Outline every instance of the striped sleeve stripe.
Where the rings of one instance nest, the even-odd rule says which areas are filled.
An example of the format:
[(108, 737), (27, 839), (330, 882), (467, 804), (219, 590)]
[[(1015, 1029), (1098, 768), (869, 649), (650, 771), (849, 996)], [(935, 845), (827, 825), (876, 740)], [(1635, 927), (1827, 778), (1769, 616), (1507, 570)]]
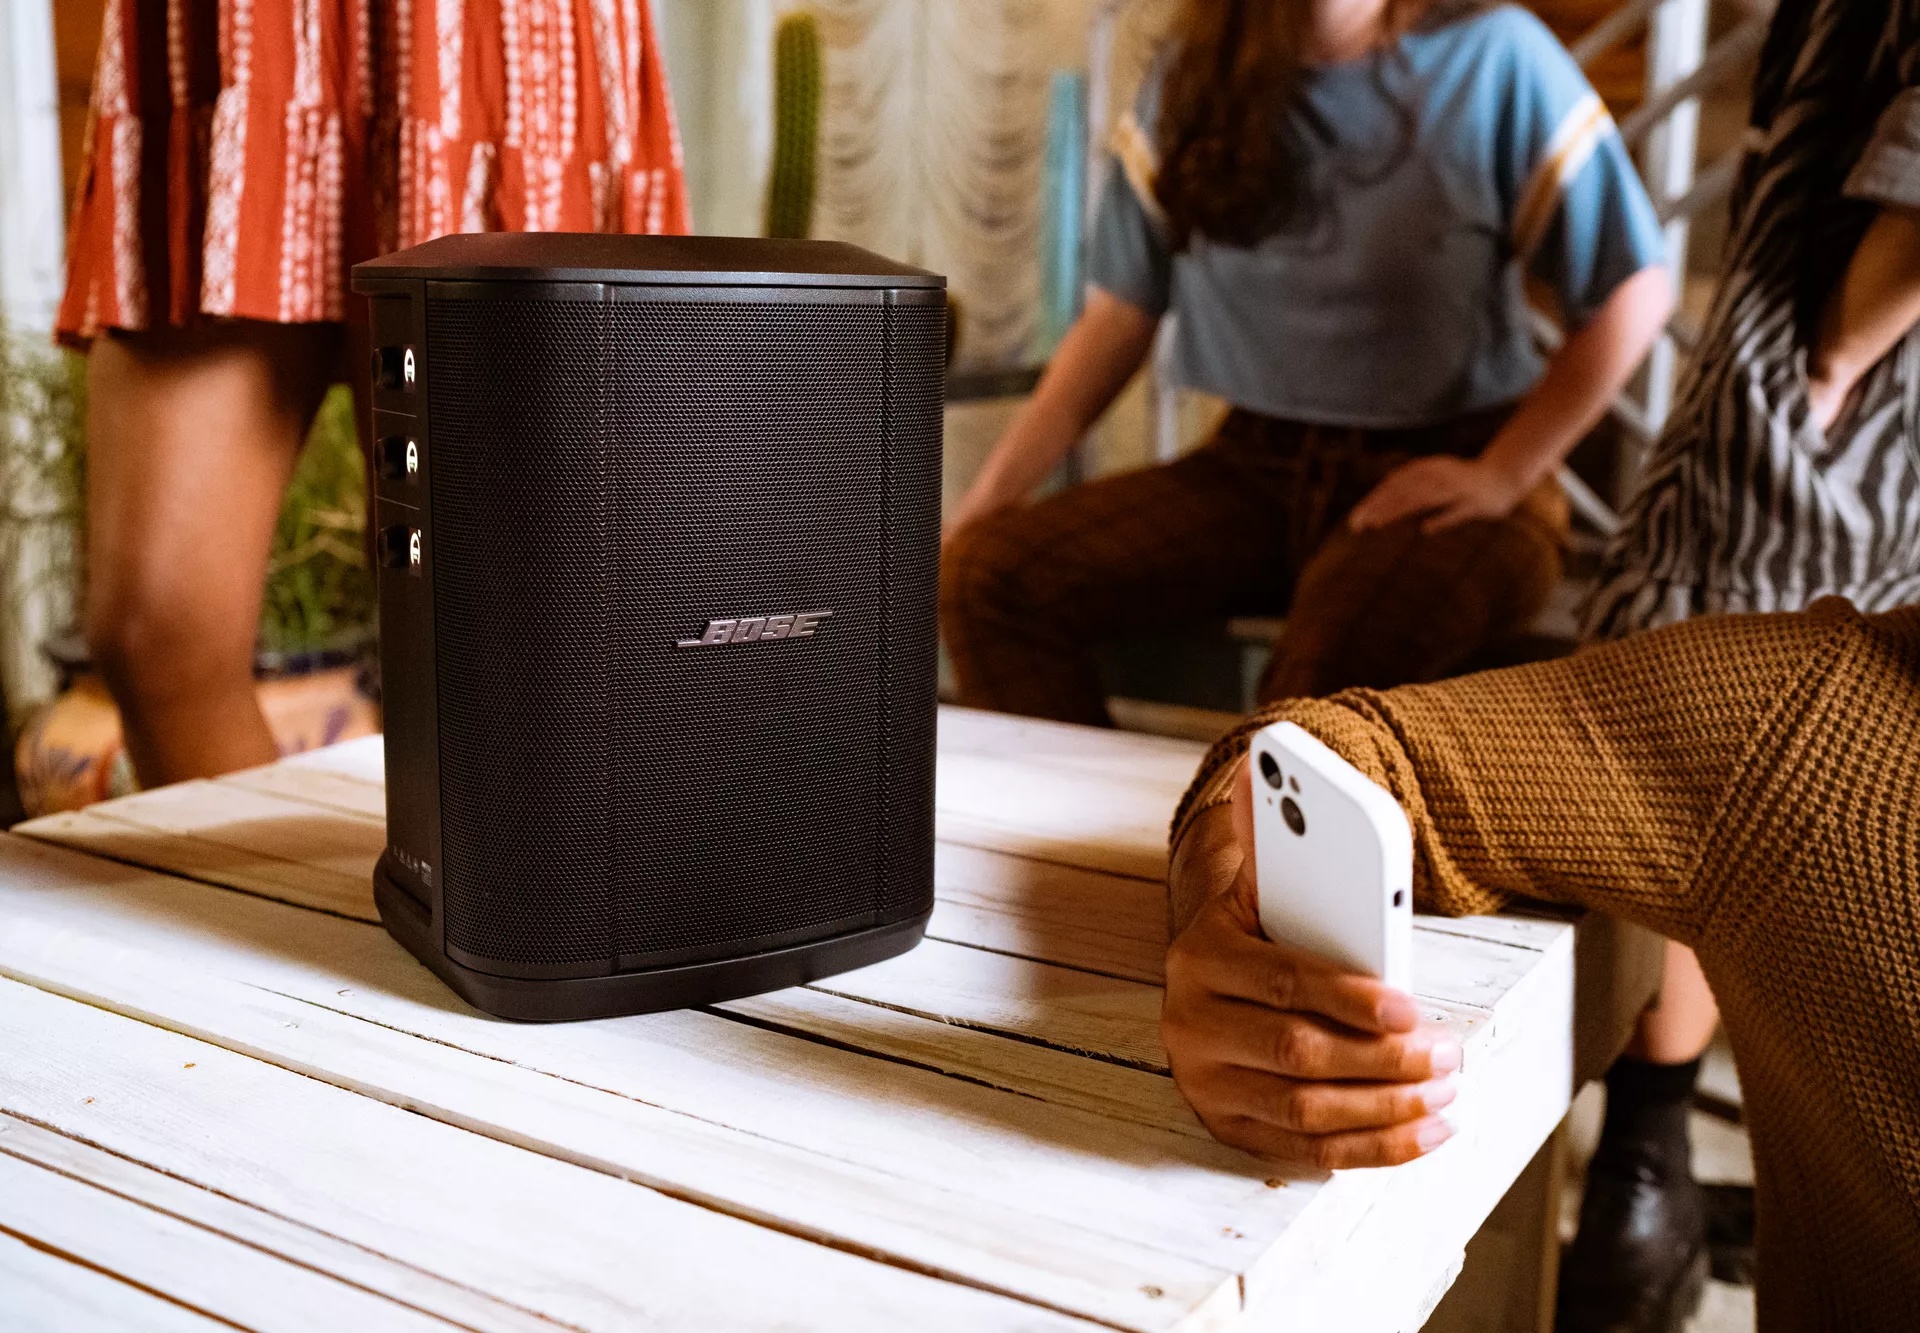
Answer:
[(1121, 165), (1127, 181), (1148, 216), (1157, 224), (1164, 224), (1165, 216), (1156, 196), (1155, 188), (1159, 165), (1157, 152), (1132, 111), (1128, 109), (1120, 118), (1114, 128), (1109, 145)]
[(1523, 262), (1531, 257), (1541, 243), (1555, 215), (1567, 184), (1574, 179), (1608, 135), (1615, 132), (1614, 123), (1598, 95), (1589, 91), (1562, 119), (1521, 195), (1512, 226), (1513, 245)]

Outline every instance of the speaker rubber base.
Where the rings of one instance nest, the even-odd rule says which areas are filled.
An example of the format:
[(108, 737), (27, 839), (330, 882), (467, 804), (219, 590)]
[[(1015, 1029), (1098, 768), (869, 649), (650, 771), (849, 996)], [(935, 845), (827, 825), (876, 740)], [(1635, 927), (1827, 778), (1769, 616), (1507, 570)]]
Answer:
[(791, 987), (876, 963), (909, 951), (920, 941), (932, 910), (902, 921), (792, 947), (696, 964), (583, 978), (537, 980), (502, 976), (466, 967), (440, 953), (423, 909), (392, 881), (383, 857), (374, 874), (375, 902), (387, 931), (464, 1000), (492, 1016), (526, 1022), (557, 1022), (621, 1016), (692, 1007)]

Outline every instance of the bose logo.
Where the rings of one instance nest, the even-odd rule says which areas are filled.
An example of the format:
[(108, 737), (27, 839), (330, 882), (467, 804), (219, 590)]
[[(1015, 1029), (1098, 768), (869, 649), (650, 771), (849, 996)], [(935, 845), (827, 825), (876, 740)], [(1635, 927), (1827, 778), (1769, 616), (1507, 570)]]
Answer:
[(813, 637), (821, 621), (835, 614), (829, 610), (818, 612), (757, 617), (711, 619), (704, 634), (698, 637), (678, 640), (677, 647), (710, 646)]

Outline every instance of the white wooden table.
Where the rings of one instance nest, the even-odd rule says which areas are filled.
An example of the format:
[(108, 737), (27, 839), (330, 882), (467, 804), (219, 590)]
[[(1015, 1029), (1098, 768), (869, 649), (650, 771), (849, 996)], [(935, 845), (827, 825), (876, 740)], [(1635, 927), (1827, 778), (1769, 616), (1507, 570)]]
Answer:
[[(938, 903), (927, 942), (905, 957), (809, 987), (695, 1011), (566, 1025), (515, 1026), (470, 1011), (378, 928), (369, 878), (383, 840), (380, 742), (355, 742), (212, 782), (186, 783), (29, 824), (0, 839), (0, 1325), (8, 1329), (765, 1329), (1416, 1329), (1460, 1269), (1463, 1247), (1555, 1129), (1574, 1089), (1576, 962), (1620, 992), (1607, 931), (1541, 918), (1421, 919), (1414, 961), (1417, 993), (1465, 1041), (1469, 1128), (1430, 1159), (1396, 1170), (1295, 1177), (1212, 1142), (1175, 1093), (1158, 1042), (1166, 820), (1201, 751), (1190, 744), (946, 710), (941, 723)], [(1537, 1317), (1536, 1270), (1493, 1273), (1494, 1300)]]

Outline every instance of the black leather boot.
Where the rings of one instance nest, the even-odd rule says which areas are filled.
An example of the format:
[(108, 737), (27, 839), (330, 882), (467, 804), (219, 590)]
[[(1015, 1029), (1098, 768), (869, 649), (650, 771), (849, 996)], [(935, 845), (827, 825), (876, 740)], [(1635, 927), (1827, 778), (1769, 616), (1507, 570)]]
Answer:
[(1679, 1333), (1699, 1304), (1708, 1272), (1707, 1215), (1703, 1190), (1692, 1178), (1686, 1118), (1698, 1065), (1660, 1066), (1623, 1058), (1608, 1072), (1608, 1109), (1600, 1143), (1588, 1175), (1578, 1233), (1561, 1266), (1555, 1333)]

